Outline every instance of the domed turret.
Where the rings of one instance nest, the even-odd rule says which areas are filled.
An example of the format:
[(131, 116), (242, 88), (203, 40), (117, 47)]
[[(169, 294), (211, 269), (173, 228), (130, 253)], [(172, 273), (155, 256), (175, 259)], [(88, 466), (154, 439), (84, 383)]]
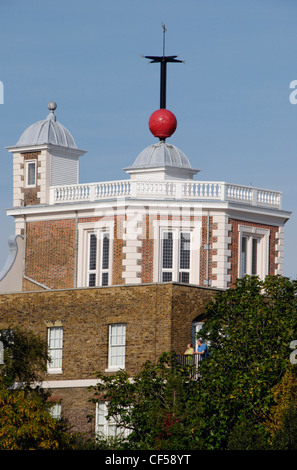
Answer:
[(138, 156), (132, 166), (132, 168), (144, 168), (165, 167), (169, 166), (179, 168), (185, 168), (190, 169), (191, 167), (190, 162), (182, 151), (175, 146), (166, 142), (162, 141), (151, 145), (143, 150)]
[(37, 122), (29, 126), (21, 135), (16, 145), (6, 148), (13, 154), (14, 188), (14, 207), (43, 204), (50, 204), (50, 187), (57, 186), (78, 184), (79, 174), (79, 157), (87, 152), (78, 148), (70, 132), (62, 125), (57, 120), (54, 112), (58, 105), (52, 101), (48, 103), (49, 114), (45, 119)]
[(193, 175), (197, 173), (200, 170), (193, 169), (187, 157), (180, 149), (173, 145), (161, 139), (159, 142), (151, 145), (143, 150), (138, 156), (131, 167), (125, 168), (124, 170), (131, 175), (132, 178), (143, 179), (193, 179)]
[(54, 113), (57, 106), (55, 102), (51, 102), (47, 105), (50, 112), (45, 120), (38, 121), (30, 126), (23, 132), (16, 145), (16, 147), (24, 147), (34, 145), (52, 144), (63, 147), (77, 149), (75, 142), (70, 132), (62, 125), (58, 122)]

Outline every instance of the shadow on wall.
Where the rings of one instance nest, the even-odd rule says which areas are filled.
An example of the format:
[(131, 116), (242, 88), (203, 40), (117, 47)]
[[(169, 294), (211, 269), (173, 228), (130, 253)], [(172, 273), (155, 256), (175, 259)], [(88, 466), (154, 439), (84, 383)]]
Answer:
[(19, 235), (13, 235), (8, 238), (9, 252), (8, 257), (6, 262), (4, 266), (0, 272), (0, 293), (21, 292), (22, 290), (23, 261), (24, 249), (24, 238)]

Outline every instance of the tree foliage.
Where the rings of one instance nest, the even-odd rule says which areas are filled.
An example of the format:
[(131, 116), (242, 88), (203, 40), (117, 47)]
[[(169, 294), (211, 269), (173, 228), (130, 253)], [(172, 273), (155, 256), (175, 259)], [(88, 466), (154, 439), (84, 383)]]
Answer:
[(214, 300), (207, 306), (207, 320), (201, 334), (211, 343), (211, 357), (204, 365), (203, 378), (201, 382), (198, 397), (203, 408), (203, 414), (207, 417), (205, 429), (200, 429), (200, 434), (206, 448), (225, 448), (232, 430), (237, 424), (248, 423), (253, 427), (262, 425), (268, 415), (274, 400), (272, 389), (282, 378), (290, 365), (290, 342), (297, 338), (296, 282), (280, 276), (271, 276), (262, 281), (253, 276), (238, 280), (235, 288), (218, 294)]
[[(203, 361), (199, 369), (202, 377), (196, 381), (189, 380), (188, 371), (174, 364), (173, 356), (164, 355), (157, 364), (147, 363), (133, 380), (129, 380), (127, 373), (121, 372), (111, 377), (99, 376), (101, 382), (96, 389), (97, 396), (94, 400), (107, 400), (109, 404), (109, 415), (116, 419), (119, 424), (131, 430), (127, 445), (133, 448), (168, 449), (257, 449), (272, 448), (267, 421), (276, 419), (276, 413), (272, 414), (277, 402), (275, 386), (285, 380), (286, 372), (290, 367), (290, 343), (297, 338), (296, 282), (280, 276), (271, 276), (262, 281), (256, 276), (248, 276), (237, 281), (235, 287), (218, 293), (206, 308), (206, 321), (200, 333), (209, 343), (210, 357)], [(278, 430), (282, 429), (293, 443), (292, 434), (297, 418), (291, 410), (285, 409)]]
[(42, 396), (35, 393), (29, 393), (24, 390), (17, 390), (11, 391), (4, 388), (0, 388), (0, 450), (58, 450), (71, 449), (73, 444), (71, 435), (66, 432), (63, 425), (51, 416)]
[(49, 394), (44, 392), (38, 385), (38, 381), (42, 378), (47, 366), (48, 357), (47, 343), (37, 335), (30, 331), (26, 331), (18, 327), (7, 330), (2, 330), (0, 339), (4, 347), (4, 362), (0, 367), (0, 450), (43, 450), (66, 449), (72, 448), (73, 436), (67, 432), (65, 424), (54, 419), (50, 414)]
[(265, 423), (270, 438), (269, 441), (274, 449), (286, 449), (297, 450), (297, 373), (296, 366), (292, 366), (288, 368), (281, 381), (272, 389), (274, 404), (271, 409), (268, 417)]
[(100, 381), (94, 389), (95, 396), (93, 402), (108, 401), (109, 417), (113, 417), (119, 426), (129, 431), (129, 436), (121, 443), (125, 448), (140, 449), (164, 449), (169, 450), (191, 448), (192, 444), (192, 428), (191, 423), (193, 415), (193, 406), (197, 403), (195, 400), (197, 383), (188, 379), (190, 371), (188, 366), (181, 367), (176, 360), (175, 355), (170, 353), (164, 353), (156, 364), (146, 362), (139, 373), (131, 380), (126, 371), (120, 371), (112, 376), (98, 375)]
[(0, 372), (3, 380), (6, 386), (10, 387), (13, 383), (17, 382), (21, 383), (24, 387), (29, 387), (39, 381), (46, 371), (47, 365), (49, 358), (47, 342), (31, 331), (22, 329), (18, 327), (14, 327), (0, 332), (0, 339), (4, 347), (4, 363), (0, 367)]

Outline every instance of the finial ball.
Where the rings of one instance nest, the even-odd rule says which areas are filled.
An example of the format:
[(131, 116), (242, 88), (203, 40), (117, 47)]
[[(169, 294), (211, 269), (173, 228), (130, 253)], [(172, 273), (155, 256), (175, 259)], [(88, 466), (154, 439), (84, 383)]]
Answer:
[(48, 103), (48, 109), (53, 112), (57, 107), (57, 104), (54, 102), (52, 101)]

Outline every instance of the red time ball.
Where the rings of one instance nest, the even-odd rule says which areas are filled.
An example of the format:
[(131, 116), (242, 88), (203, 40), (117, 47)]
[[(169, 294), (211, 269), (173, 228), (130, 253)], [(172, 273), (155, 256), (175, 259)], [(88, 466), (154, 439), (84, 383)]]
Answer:
[(165, 139), (171, 136), (175, 132), (177, 125), (177, 121), (175, 115), (170, 111), (166, 109), (159, 109), (152, 114), (149, 120), (149, 128), (153, 135), (161, 139)]

